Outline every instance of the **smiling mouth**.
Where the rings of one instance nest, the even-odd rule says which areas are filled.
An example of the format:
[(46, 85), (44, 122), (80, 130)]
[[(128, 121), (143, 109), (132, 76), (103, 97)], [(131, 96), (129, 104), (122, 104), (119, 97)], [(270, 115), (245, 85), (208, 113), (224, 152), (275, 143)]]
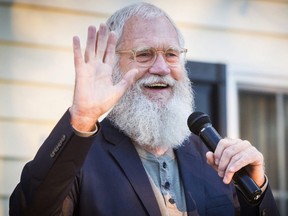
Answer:
[(164, 83), (152, 83), (154, 84), (145, 85), (146, 88), (153, 89), (164, 89), (169, 87), (169, 85)]

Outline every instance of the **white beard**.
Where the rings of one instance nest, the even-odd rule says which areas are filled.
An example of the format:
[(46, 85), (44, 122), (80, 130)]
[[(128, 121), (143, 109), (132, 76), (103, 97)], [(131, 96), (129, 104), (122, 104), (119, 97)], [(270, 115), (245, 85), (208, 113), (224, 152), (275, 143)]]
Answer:
[[(162, 147), (173, 148), (179, 147), (190, 134), (187, 124), (187, 119), (194, 108), (194, 99), (189, 78), (187, 76), (185, 70), (185, 78), (181, 81), (176, 81), (170, 77), (167, 76), (163, 77), (155, 75), (151, 75), (147, 78), (138, 80), (125, 94), (118, 103), (112, 110), (107, 117), (113, 124), (131, 138), (133, 142), (134, 142), (141, 146), (146, 146), (150, 148)], [(169, 83), (173, 85), (172, 90), (173, 94), (166, 104), (158, 102), (155, 98), (151, 99), (147, 98), (141, 91), (141, 87), (143, 83), (152, 83), (161, 80)], [(117, 83), (120, 79), (120, 71), (116, 68), (114, 80)]]

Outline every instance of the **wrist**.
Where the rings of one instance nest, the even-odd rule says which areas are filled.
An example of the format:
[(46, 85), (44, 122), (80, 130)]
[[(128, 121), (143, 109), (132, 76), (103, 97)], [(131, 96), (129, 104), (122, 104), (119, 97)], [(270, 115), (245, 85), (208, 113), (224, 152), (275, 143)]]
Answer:
[(253, 178), (252, 176), (253, 181), (254, 180), (258, 187), (262, 187), (265, 183), (266, 181), (266, 177), (264, 172), (258, 175), (258, 176)]
[(70, 123), (74, 129), (74, 130), (79, 131), (82, 133), (91, 132), (95, 131), (96, 127), (95, 126), (98, 119), (96, 118), (94, 118), (88, 117), (84, 115), (80, 115), (76, 112), (74, 111), (72, 107), (69, 110), (71, 118), (70, 121)]

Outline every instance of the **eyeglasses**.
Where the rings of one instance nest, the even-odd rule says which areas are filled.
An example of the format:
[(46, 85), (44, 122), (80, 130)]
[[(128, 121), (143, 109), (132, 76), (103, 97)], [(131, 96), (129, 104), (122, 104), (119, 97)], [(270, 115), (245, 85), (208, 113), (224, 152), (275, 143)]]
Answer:
[(176, 48), (170, 47), (165, 50), (159, 50), (155, 48), (151, 47), (143, 47), (145, 48), (141, 48), (129, 50), (119, 50), (115, 52), (119, 54), (124, 53), (131, 53), (133, 56), (134, 61), (136, 61), (139, 65), (140, 66), (145, 67), (149, 67), (153, 65), (157, 57), (158, 53), (159, 52), (163, 53), (166, 63), (171, 66), (176, 66), (180, 65), (181, 60), (180, 60), (183, 56), (185, 59), (185, 55), (187, 51), (187, 49), (183, 48)]

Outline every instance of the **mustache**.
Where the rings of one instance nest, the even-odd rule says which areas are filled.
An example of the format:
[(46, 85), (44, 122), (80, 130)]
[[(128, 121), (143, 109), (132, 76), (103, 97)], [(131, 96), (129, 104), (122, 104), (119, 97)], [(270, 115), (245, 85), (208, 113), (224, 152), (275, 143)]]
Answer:
[(156, 83), (160, 83), (165, 84), (172, 87), (173, 86), (174, 86), (176, 82), (175, 78), (174, 80), (171, 76), (162, 76), (154, 75), (150, 75), (150, 76), (139, 79), (136, 83), (137, 86), (141, 87), (150, 85)]

